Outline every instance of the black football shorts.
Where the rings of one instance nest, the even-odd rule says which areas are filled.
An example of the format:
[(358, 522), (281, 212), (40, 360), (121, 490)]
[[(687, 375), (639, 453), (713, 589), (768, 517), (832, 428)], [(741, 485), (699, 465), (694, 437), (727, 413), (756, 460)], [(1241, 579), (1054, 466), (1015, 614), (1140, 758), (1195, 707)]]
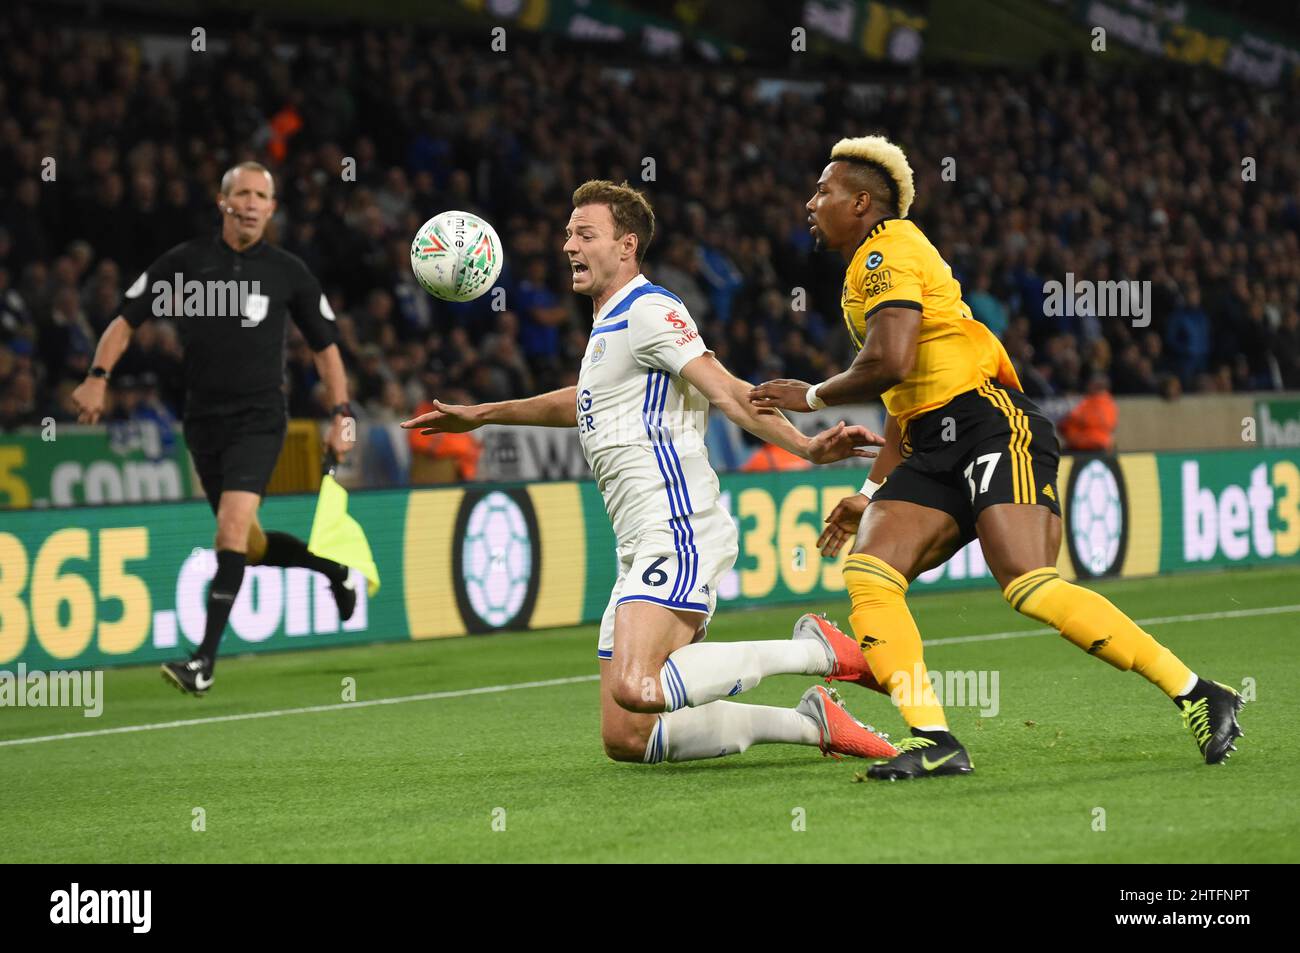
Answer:
[(1060, 449), (1053, 425), (1024, 394), (991, 381), (961, 394), (944, 405), (909, 421), (901, 450), (904, 458), (873, 496), (873, 500), (900, 500), (947, 512), (956, 520), (964, 543), (976, 538), (975, 520), (990, 505), (1009, 503), (1044, 506), (1059, 517), (1060, 511), (1056, 486)]
[(284, 443), (287, 425), (283, 412), (270, 413), (262, 409), (254, 408), (220, 416), (185, 419), (184, 434), (205, 494), (213, 513), (217, 513), (221, 492), (228, 490), (242, 490), (263, 495), (277, 462)]

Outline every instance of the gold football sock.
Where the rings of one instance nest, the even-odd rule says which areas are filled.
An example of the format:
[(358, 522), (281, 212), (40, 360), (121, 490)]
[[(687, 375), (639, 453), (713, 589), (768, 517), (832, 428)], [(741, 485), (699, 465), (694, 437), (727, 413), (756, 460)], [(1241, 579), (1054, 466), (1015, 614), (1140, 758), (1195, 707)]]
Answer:
[(1193, 673), (1174, 654), (1142, 629), (1102, 595), (1061, 579), (1055, 568), (1042, 568), (1024, 574), (1011, 582), (1004, 591), (1005, 598), (1018, 612), (1056, 628), (1070, 642), (1121, 670), (1135, 670), (1174, 699), (1185, 691)]
[(875, 678), (888, 692), (910, 727), (947, 728), (946, 718), (933, 690), (923, 658), (921, 637), (904, 599), (909, 585), (905, 578), (885, 562), (873, 556), (856, 554), (848, 557), (843, 571), (852, 606), (850, 621), (854, 633)]

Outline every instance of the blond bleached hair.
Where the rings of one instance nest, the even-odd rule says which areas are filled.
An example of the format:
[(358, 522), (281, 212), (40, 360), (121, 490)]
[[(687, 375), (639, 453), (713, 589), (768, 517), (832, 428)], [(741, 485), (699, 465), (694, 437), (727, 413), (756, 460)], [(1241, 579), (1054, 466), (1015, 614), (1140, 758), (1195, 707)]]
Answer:
[(905, 154), (898, 145), (880, 135), (840, 139), (831, 150), (830, 161), (846, 160), (866, 163), (878, 167), (888, 179), (894, 193), (897, 215), (901, 218), (906, 218), (915, 197), (914, 174)]

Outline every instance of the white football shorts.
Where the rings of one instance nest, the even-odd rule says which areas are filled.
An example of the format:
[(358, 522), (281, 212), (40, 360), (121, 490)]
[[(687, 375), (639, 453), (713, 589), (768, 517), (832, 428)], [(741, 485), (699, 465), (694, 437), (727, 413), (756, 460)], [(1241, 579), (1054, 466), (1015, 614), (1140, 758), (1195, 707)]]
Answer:
[(724, 576), (733, 566), (738, 554), (738, 532), (730, 514), (719, 505), (681, 520), (659, 524), (629, 544), (618, 548), (619, 573), (601, 623), (598, 645), (598, 658), (613, 658), (615, 615), (619, 604), (633, 601), (654, 603), (675, 609), (697, 612), (701, 615), (699, 639), (715, 611), (719, 584)]

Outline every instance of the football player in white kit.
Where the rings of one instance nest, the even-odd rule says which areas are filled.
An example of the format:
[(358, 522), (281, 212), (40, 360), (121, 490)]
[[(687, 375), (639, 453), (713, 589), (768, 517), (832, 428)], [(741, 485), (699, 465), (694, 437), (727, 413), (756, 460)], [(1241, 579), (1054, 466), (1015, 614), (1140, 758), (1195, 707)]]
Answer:
[(883, 444), (883, 437), (842, 423), (809, 439), (781, 415), (752, 408), (748, 384), (732, 376), (708, 350), (681, 299), (648, 281), (639, 268), (654, 231), (653, 211), (641, 191), (595, 179), (576, 189), (564, 249), (571, 262), (573, 290), (593, 298), (594, 322), (577, 385), (526, 399), (467, 406), (435, 403), (432, 411), (401, 425), (431, 432), (464, 432), (488, 423), (576, 427), (616, 534), (619, 574), (600, 628), (601, 726), (604, 749), (613, 760), (651, 763), (694, 760), (742, 752), (752, 744), (781, 742), (817, 746), (827, 753), (881, 758), (895, 752), (889, 742), (851, 717), (821, 684), (809, 689), (794, 709), (739, 704), (723, 700), (756, 686), (765, 675), (800, 674), (869, 680), (871, 675), (857, 643), (820, 616), (805, 615), (796, 623), (793, 639), (708, 644), (701, 641), (716, 605), (718, 583), (737, 557), (737, 527), (719, 501), (719, 480), (708, 462), (704, 439), (709, 404), (758, 437), (817, 463), (875, 454), (862, 446)]

